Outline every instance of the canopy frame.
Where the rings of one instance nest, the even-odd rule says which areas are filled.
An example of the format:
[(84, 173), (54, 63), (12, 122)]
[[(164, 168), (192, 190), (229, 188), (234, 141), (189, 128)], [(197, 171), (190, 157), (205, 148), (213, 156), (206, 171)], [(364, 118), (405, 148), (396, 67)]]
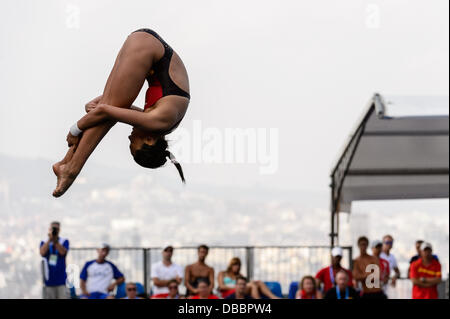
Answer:
[[(351, 135), (331, 173), (331, 230), (330, 235), (332, 247), (339, 244), (339, 214), (342, 208), (341, 205), (342, 195), (345, 179), (350, 176), (367, 176), (368, 178), (379, 176), (416, 176), (425, 175), (429, 176), (436, 175), (449, 175), (449, 171), (448, 167), (412, 168), (398, 168), (391, 169), (387, 168), (379, 169), (351, 169), (352, 163), (360, 145), (363, 136), (378, 136), (382, 137), (397, 136), (417, 137), (424, 136), (444, 136), (449, 137), (448, 125), (442, 129), (434, 129), (423, 131), (411, 130), (392, 131), (366, 132), (366, 126), (369, 120), (375, 116), (380, 120), (388, 120), (393, 118), (386, 116), (386, 105), (384, 99), (380, 94), (376, 93), (369, 101), (366, 111)], [(447, 186), (447, 194), (444, 196), (448, 198), (448, 183)], [(448, 115), (446, 117), (448, 124)], [(431, 117), (423, 117), (429, 119)], [(442, 194), (438, 197), (443, 197)], [(433, 195), (428, 198), (433, 198)]]

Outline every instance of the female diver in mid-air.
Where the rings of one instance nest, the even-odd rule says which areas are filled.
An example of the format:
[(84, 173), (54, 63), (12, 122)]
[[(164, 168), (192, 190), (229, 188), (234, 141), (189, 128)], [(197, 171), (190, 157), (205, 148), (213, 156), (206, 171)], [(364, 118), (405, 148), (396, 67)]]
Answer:
[[(140, 29), (130, 34), (121, 48), (105, 86), (103, 94), (85, 105), (87, 114), (72, 126), (67, 137), (69, 149), (63, 160), (53, 165), (53, 170), (57, 177), (57, 186), (53, 193), (56, 198), (63, 195), (75, 180), (90, 155), (101, 140), (118, 121), (134, 126), (129, 137), (131, 153), (136, 163), (147, 168), (156, 168), (164, 165), (168, 157), (175, 165), (184, 183), (184, 178), (181, 166), (167, 149), (168, 145), (164, 137), (176, 128), (186, 113), (190, 99), (189, 90), (189, 82), (186, 68), (177, 53), (155, 32), (149, 29)], [(146, 79), (149, 85), (146, 94), (144, 111), (132, 105), (143, 85)]]

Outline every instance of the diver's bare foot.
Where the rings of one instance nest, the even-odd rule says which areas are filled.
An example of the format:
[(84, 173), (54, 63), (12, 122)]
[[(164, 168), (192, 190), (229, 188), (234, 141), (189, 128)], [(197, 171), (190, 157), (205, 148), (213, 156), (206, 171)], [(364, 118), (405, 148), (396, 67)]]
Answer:
[(53, 165), (53, 170), (55, 174), (57, 177), (57, 184), (56, 188), (53, 192), (53, 196), (55, 197), (59, 197), (63, 195), (69, 188), (75, 180), (78, 174), (74, 174), (69, 171), (68, 166), (67, 164), (61, 164), (61, 162), (57, 163)]

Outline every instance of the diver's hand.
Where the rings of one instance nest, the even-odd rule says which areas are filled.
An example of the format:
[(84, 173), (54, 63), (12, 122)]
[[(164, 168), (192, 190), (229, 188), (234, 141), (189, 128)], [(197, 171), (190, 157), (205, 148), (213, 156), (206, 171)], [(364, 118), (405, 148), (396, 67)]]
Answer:
[(101, 95), (97, 97), (96, 98), (89, 102), (85, 105), (85, 109), (86, 113), (88, 113), (97, 107), (98, 104), (103, 96), (104, 95)]
[(76, 146), (74, 147), (76, 148), (80, 140), (81, 134), (78, 136), (74, 136), (69, 132), (67, 136), (66, 140), (68, 144), (68, 147)]

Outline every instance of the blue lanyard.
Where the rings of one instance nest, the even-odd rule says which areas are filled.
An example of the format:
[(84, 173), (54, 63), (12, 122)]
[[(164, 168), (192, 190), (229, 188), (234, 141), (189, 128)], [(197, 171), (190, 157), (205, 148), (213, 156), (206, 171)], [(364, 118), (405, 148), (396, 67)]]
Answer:
[[(337, 299), (341, 299), (341, 296), (339, 287), (336, 286)], [(346, 287), (345, 295), (345, 299), (349, 299), (349, 289), (350, 288)]]
[(329, 268), (329, 271), (330, 279), (333, 287), (335, 284), (335, 280), (333, 271), (333, 267), (331, 265)]

